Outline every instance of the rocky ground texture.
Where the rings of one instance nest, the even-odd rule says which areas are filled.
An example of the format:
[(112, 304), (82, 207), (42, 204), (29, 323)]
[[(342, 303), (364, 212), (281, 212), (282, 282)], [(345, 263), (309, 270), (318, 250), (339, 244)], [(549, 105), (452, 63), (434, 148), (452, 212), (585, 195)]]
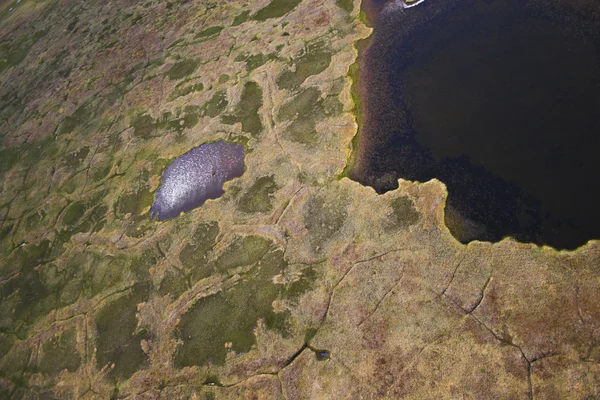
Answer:
[[(359, 0), (156, 1), (120, 1), (20, 0), (0, 1), (0, 397), (35, 399), (146, 399), (489, 398), (590, 399), (600, 397), (600, 242), (594, 241), (570, 253), (514, 242), (459, 244), (444, 225), (445, 186), (437, 180), (419, 184), (400, 180), (400, 188), (382, 195), (340, 176), (350, 156), (355, 126), (348, 73), (356, 58), (355, 42), (371, 33), (359, 20)], [(201, 144), (221, 139), (243, 144), (247, 149), (245, 174), (225, 185), (226, 195), (177, 218), (158, 223), (147, 216), (163, 171), (172, 159)]]

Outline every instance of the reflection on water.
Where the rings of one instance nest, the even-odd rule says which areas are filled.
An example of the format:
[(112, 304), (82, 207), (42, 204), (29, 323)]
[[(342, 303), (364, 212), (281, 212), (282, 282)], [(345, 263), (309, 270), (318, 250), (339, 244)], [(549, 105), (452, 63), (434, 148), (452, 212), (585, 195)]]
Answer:
[(509, 235), (519, 240), (563, 248), (574, 248), (593, 238), (600, 238), (600, 213), (596, 205), (600, 200), (600, 181), (595, 177), (600, 168), (600, 99), (600, 24), (584, 14), (562, 8), (553, 9), (548, 1), (544, 9), (534, 8), (535, 2), (471, 1), (426, 2), (409, 9), (398, 7), (398, 3), (375, 0), (364, 3), (375, 29), (369, 47), (361, 53), (360, 78), (364, 114), (356, 161), (350, 177), (383, 192), (397, 187), (397, 178), (423, 181), (436, 177), (448, 186), (449, 194), (446, 221), (453, 234), (464, 242), (475, 239), (495, 241)]
[(223, 195), (223, 185), (225, 181), (241, 176), (244, 171), (244, 160), (245, 150), (243, 145), (221, 141), (209, 143), (193, 149), (173, 161), (165, 170), (162, 177), (162, 183), (157, 191), (154, 203), (150, 210), (151, 217), (156, 217), (160, 220), (170, 219), (179, 216), (181, 212), (185, 212), (201, 206), (208, 199), (215, 199)]

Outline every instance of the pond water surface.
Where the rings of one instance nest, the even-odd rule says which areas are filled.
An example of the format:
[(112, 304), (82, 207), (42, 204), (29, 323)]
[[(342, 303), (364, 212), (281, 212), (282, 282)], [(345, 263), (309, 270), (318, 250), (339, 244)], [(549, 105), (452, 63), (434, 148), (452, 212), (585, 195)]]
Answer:
[(189, 211), (202, 205), (207, 199), (216, 199), (224, 194), (223, 185), (225, 181), (241, 176), (244, 170), (245, 149), (243, 145), (221, 141), (205, 144), (193, 149), (174, 160), (163, 172), (161, 184), (156, 193), (155, 200), (150, 210), (151, 218), (157, 217), (159, 221), (179, 216), (181, 212)]
[(449, 195), (446, 211), (446, 222), (452, 233), (464, 243), (475, 239), (496, 241), (510, 235), (520, 241), (546, 244), (563, 249), (575, 248), (600, 235), (600, 156), (600, 23), (593, 15), (600, 15), (598, 2), (534, 1), (509, 2), (498, 0), (426, 1), (407, 10), (395, 1), (367, 0), (362, 5), (374, 27), (374, 34), (360, 54), (359, 91), (364, 107), (356, 158), (349, 177), (383, 192), (397, 188), (397, 178), (421, 181), (437, 178), (447, 184)]

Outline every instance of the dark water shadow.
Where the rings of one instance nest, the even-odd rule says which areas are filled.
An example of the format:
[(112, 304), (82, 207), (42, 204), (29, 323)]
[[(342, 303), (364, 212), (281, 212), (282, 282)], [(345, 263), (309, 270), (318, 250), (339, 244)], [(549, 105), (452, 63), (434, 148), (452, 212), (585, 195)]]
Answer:
[(496, 241), (510, 235), (520, 241), (549, 245), (562, 249), (573, 249), (600, 235), (600, 182), (597, 177), (600, 167), (600, 40), (600, 24), (592, 13), (585, 13), (573, 6), (556, 8), (551, 0), (539, 8), (536, 2), (472, 1), (428, 1), (407, 11), (379, 0), (364, 3), (375, 29), (369, 45), (360, 55), (360, 93), (363, 104), (363, 120), (356, 158), (350, 177), (383, 193), (396, 188), (398, 178), (420, 181), (438, 178), (447, 185), (449, 193), (445, 220), (453, 234), (464, 243), (473, 240)]

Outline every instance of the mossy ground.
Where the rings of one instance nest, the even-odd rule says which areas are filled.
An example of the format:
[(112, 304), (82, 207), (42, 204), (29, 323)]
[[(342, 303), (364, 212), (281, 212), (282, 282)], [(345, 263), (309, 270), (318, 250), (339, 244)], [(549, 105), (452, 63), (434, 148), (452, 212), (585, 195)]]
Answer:
[[(463, 246), (454, 242), (438, 219), (446, 195), (439, 183), (404, 183), (399, 191), (383, 196), (346, 179), (337, 179), (347, 161), (354, 124), (347, 72), (356, 86), (357, 68), (352, 43), (368, 34), (349, 1), (275, 0), (258, 4), (235, 2), (39, 2), (22, 0), (12, 13), (0, 5), (0, 24), (5, 35), (0, 53), (0, 325), (0, 398), (133, 398), (142, 396), (172, 398), (254, 398), (374, 396), (369, 387), (382, 389), (391, 377), (405, 375), (403, 390), (429, 390), (424, 397), (441, 396), (439, 388), (457, 387), (458, 393), (489, 398), (513, 398), (527, 393), (528, 373), (522, 354), (539, 357), (529, 370), (536, 396), (550, 380), (538, 368), (557, 373), (555, 392), (561, 394), (575, 380), (582, 393), (593, 393), (597, 352), (590, 342), (596, 323), (597, 274), (591, 269), (599, 251), (593, 243), (578, 252), (561, 253), (515, 245), (509, 239), (497, 245), (479, 243)], [(245, 174), (226, 186), (226, 195), (170, 221), (152, 221), (147, 214), (164, 170), (175, 157), (203, 143), (217, 140), (237, 141), (247, 146)], [(481, 364), (499, 379), (480, 385)], [(507, 346), (488, 332), (508, 332), (515, 345)], [(354, 112), (360, 124), (360, 100), (354, 91)]]
[(291, 11), (300, 4), (302, 0), (272, 0), (267, 6), (263, 8), (253, 15), (253, 19), (260, 21), (264, 21), (271, 18), (276, 18), (281, 17), (285, 15)]
[(258, 113), (263, 103), (263, 92), (260, 86), (255, 82), (250, 81), (245, 84), (242, 93), (240, 101), (236, 106), (233, 114), (223, 115), (221, 119), (223, 123), (228, 124), (241, 123), (243, 131), (250, 133), (253, 137), (257, 137), (264, 128)]
[(147, 359), (140, 343), (142, 339), (149, 339), (148, 332), (137, 330), (137, 304), (145, 301), (148, 297), (148, 286), (143, 284), (138, 284), (132, 288), (130, 292), (104, 307), (95, 317), (96, 327), (98, 335), (96, 355), (97, 365), (99, 369), (109, 365), (109, 374), (113, 379), (120, 380), (125, 379), (147, 364)]
[(332, 55), (326, 44), (320, 41), (308, 43), (302, 55), (293, 60), (294, 66), (293, 70), (289, 70), (285, 71), (278, 77), (277, 82), (278, 86), (282, 89), (288, 89), (295, 90), (309, 77), (323, 72), (331, 63)]

